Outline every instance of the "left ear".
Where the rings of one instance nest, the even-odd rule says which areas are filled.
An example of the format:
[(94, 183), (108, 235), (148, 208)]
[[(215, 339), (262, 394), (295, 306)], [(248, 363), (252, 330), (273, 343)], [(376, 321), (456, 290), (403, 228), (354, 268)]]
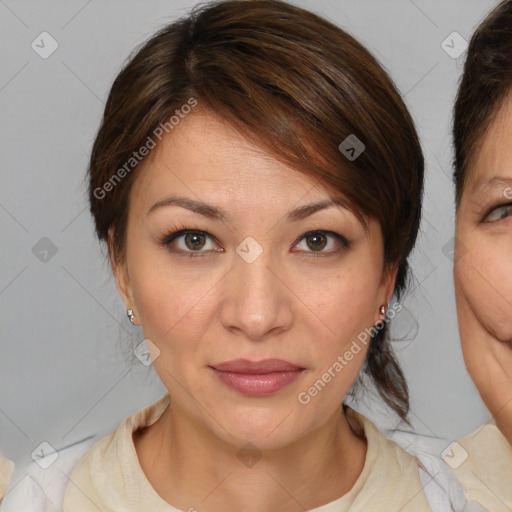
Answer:
[(384, 305), (387, 309), (394, 292), (396, 279), (398, 271), (398, 264), (386, 264), (383, 270), (378, 296), (379, 300), (376, 310), (375, 317), (375, 323), (382, 321), (382, 317), (380, 310), (381, 305)]

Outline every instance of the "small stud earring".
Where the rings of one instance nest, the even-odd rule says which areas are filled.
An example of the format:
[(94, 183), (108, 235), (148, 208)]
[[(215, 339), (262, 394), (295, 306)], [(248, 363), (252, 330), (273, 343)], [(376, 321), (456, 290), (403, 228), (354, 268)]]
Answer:
[(135, 316), (132, 309), (128, 309), (127, 311), (127, 315), (130, 321), (134, 326), (134, 317)]
[(387, 311), (387, 309), (385, 305), (381, 305), (380, 310), (381, 315), (384, 316), (386, 315)]

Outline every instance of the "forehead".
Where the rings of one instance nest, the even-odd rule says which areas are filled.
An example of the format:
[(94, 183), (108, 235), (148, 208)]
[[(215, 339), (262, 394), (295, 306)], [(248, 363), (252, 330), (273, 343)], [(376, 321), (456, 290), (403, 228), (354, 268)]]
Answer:
[(475, 192), (489, 184), (498, 186), (505, 180), (512, 179), (512, 96), (510, 93), (501, 103), (482, 138), (481, 142), (477, 145), (473, 161), (468, 170), (467, 189), (469, 193)]
[(196, 195), (205, 201), (214, 196), (220, 201), (273, 202), (296, 200), (307, 194), (309, 198), (324, 198), (335, 193), (317, 178), (309, 176), (281, 162), (252, 142), (248, 141), (236, 128), (223, 119), (208, 112), (194, 112), (183, 119), (153, 150), (145, 162), (133, 186), (131, 195), (146, 201), (171, 190), (185, 192), (190, 196)]

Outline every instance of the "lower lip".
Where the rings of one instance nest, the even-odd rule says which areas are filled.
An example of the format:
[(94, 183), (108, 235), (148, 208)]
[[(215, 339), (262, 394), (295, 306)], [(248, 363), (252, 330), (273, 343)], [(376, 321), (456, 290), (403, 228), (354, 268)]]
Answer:
[(224, 371), (220, 371), (214, 368), (211, 368), (214, 374), (227, 386), (243, 394), (254, 396), (266, 396), (277, 392), (297, 379), (301, 374), (303, 370), (299, 369), (294, 371), (275, 372), (266, 374), (244, 374)]

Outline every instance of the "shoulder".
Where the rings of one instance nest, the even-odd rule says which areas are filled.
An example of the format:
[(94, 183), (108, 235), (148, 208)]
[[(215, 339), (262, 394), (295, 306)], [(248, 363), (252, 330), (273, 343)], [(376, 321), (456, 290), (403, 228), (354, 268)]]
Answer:
[[(63, 492), (63, 510), (73, 510), (76, 503), (80, 503), (80, 510), (84, 512), (88, 510), (98, 510), (99, 498), (96, 491), (97, 487), (97, 483), (95, 480), (95, 474), (105, 474), (105, 462), (116, 455), (111, 453), (116, 451), (116, 434), (119, 438), (119, 430), (123, 424), (121, 424), (116, 431), (97, 440), (80, 458), (74, 466), (70, 468)], [(110, 473), (109, 478), (116, 478), (118, 475)], [(68, 505), (73, 502), (72, 506)]]
[[(49, 450), (41, 450), (41, 456), (28, 464), (13, 466), (9, 460), (0, 467), (0, 487), (3, 480), (8, 485), (0, 507), (0, 512), (62, 512), (66, 497), (75, 495), (81, 498), (80, 507), (71, 506), (66, 510), (86, 512), (88, 506), (96, 512), (98, 508), (82, 493), (81, 489), (86, 490), (91, 484), (91, 480), (95, 478), (97, 483), (103, 481), (106, 486), (109, 479), (121, 474), (120, 458), (130, 449), (131, 431), (138, 426), (155, 421), (165, 408), (168, 401), (168, 394), (161, 399), (123, 421), (115, 432), (107, 435), (100, 433), (67, 446), (57, 451), (48, 446)], [(104, 473), (103, 469), (110, 462), (109, 473)], [(89, 490), (89, 495), (93, 496), (94, 487)]]
[(417, 460), (412, 456), (397, 443), (385, 436), (377, 426), (366, 416), (349, 409), (351, 418), (356, 418), (362, 427), (368, 443), (368, 452), (367, 457), (374, 459), (374, 461), (379, 463), (384, 462), (392, 469), (418, 467)]
[(0, 456), (0, 504), (6, 492), (14, 470), (14, 463), (10, 460)]
[(367, 443), (367, 453), (364, 467), (360, 479), (364, 481), (364, 486), (358, 489), (359, 494), (355, 500), (356, 510), (374, 510), (376, 504), (380, 510), (400, 510), (404, 512), (430, 512), (431, 509), (424, 491), (420, 477), (418, 460), (407, 452), (394, 442), (386, 438), (374, 424), (366, 416), (349, 409), (348, 415), (362, 426)]
[(444, 439), (421, 435), (411, 431), (404, 431), (395, 429), (385, 428), (382, 434), (386, 439), (386, 450), (392, 454), (393, 459), (407, 471), (411, 473), (411, 481), (406, 485), (417, 485), (416, 478), (420, 481), (421, 494), (425, 496), (428, 503), (428, 510), (435, 512), (484, 512), (484, 509), (477, 504), (468, 501), (469, 497), (465, 493), (464, 487), (440, 456), (448, 442)]
[(63, 508), (64, 512), (79, 510), (83, 512), (102, 510), (127, 510), (133, 500), (144, 494), (144, 489), (145, 478), (139, 463), (133, 440), (133, 433), (139, 428), (151, 425), (161, 416), (171, 400), (167, 394), (162, 398), (123, 420), (114, 432), (98, 440), (81, 458), (73, 469), (66, 486), (63, 502)]
[(493, 424), (486, 424), (448, 447), (443, 458), (462, 483), (468, 496), (494, 512), (507, 511), (512, 510), (512, 447), (497, 427)]
[(133, 431), (134, 419), (140, 412), (133, 416), (128, 417), (121, 422), (115, 431), (99, 439), (80, 459), (72, 469), (65, 487), (63, 502), (63, 510), (71, 512), (78, 509), (83, 512), (103, 510), (105, 503), (109, 502), (108, 510), (115, 510), (121, 503), (123, 499), (122, 492), (118, 488), (121, 482), (132, 488), (131, 470), (133, 457), (130, 449), (131, 437)]
[(47, 454), (28, 464), (12, 466), (11, 478), (6, 489), (5, 495), (0, 508), (1, 512), (50, 512), (62, 510), (62, 502), (65, 488), (72, 469), (85, 452), (97, 441), (98, 437), (92, 436), (58, 450)]

